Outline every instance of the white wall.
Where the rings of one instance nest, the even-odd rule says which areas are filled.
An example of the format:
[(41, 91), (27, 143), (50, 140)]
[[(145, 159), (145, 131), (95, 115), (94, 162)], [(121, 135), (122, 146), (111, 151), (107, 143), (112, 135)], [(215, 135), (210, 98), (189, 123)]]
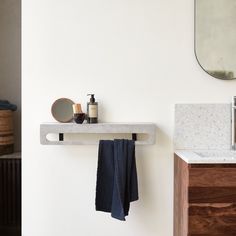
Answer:
[(21, 0), (1, 0), (0, 3), (0, 99), (5, 99), (18, 106), (17, 112), (14, 112), (14, 122), (15, 144), (15, 150), (20, 152), (21, 146), (21, 67), (21, 40), (20, 27), (21, 23), (20, 4)]
[[(201, 102), (230, 102), (230, 96), (235, 95), (236, 81), (223, 81), (212, 78), (200, 69), (194, 55), (194, 2), (187, 0), (114, 1), (108, 0), (92, 1), (72, 0), (23, 0), (23, 199), (23, 236), (95, 236), (118, 236), (122, 235), (133, 236), (172, 236), (173, 198), (173, 154), (174, 104), (180, 102), (196, 103)], [(104, 121), (149, 121), (157, 123), (157, 144), (149, 147), (137, 147), (137, 159), (140, 194), (140, 200), (132, 204), (130, 214), (126, 222), (120, 222), (103, 213), (94, 211), (94, 203), (96, 176), (97, 146), (41, 146), (39, 142), (39, 124), (44, 121), (51, 121), (50, 108), (52, 101), (59, 97), (67, 97), (85, 104), (87, 92), (94, 92), (100, 104), (100, 118)]]

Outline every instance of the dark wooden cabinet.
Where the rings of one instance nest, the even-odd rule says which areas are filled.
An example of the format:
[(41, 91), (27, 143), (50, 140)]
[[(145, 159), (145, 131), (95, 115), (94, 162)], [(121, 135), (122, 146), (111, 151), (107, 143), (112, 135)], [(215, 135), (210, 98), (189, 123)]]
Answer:
[(236, 236), (236, 164), (188, 164), (176, 155), (175, 154), (174, 167), (174, 236)]
[(0, 236), (21, 236), (21, 159), (17, 158), (18, 159), (6, 158), (0, 158)]

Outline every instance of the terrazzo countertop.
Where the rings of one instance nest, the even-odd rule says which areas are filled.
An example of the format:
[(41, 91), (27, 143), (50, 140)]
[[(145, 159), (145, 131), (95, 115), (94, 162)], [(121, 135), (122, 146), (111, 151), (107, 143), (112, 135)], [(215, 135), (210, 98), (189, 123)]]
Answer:
[(4, 155), (0, 155), (0, 159), (21, 159), (21, 152), (15, 152), (15, 153)]
[(201, 150), (207, 149), (216, 150), (231, 149), (231, 104), (176, 104), (175, 109), (175, 126), (174, 145), (176, 150)]
[(174, 139), (175, 153), (187, 163), (209, 163), (213, 164), (224, 163), (236, 163), (236, 151), (231, 149), (231, 104), (176, 104), (175, 109), (175, 132)]
[(176, 150), (175, 153), (178, 156), (187, 163), (192, 164), (231, 164), (229, 163), (235, 164), (236, 162), (236, 151), (234, 150)]

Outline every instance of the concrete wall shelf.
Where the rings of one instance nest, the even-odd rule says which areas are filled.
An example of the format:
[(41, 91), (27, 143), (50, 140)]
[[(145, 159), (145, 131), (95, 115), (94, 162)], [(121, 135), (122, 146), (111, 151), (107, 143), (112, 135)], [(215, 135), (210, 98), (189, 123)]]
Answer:
[[(96, 145), (100, 141), (82, 140), (66, 140), (64, 134), (132, 134), (132, 139), (136, 141), (135, 144), (138, 145), (151, 145), (155, 144), (156, 138), (156, 125), (153, 123), (107, 123), (87, 124), (65, 123), (42, 123), (40, 126), (40, 140), (41, 144), (46, 145)], [(59, 138), (56, 140), (50, 140), (47, 138), (48, 134), (57, 134)], [(139, 140), (139, 136), (143, 136), (144, 135), (148, 138)]]

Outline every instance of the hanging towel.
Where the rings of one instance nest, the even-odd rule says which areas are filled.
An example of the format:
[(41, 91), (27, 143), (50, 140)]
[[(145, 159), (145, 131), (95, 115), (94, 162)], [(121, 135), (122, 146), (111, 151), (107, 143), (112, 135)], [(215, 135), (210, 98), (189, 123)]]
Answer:
[(101, 140), (99, 144), (98, 162), (97, 175), (96, 198), (95, 202), (97, 211), (111, 212), (111, 217), (121, 220), (125, 220), (125, 216), (129, 214), (130, 202), (138, 200), (138, 186), (136, 165), (135, 156), (135, 145), (133, 140), (117, 140), (112, 141), (108, 140)]

